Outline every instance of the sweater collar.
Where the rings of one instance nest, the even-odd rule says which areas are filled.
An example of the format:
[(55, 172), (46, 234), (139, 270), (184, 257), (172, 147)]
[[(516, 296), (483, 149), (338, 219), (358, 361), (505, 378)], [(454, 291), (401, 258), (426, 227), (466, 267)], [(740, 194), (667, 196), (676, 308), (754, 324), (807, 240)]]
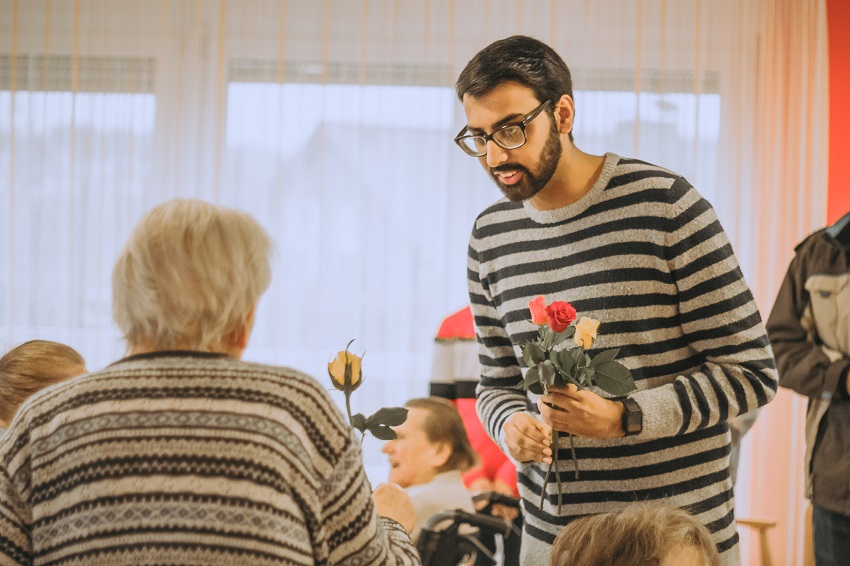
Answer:
[(599, 200), (605, 188), (613, 176), (620, 159), (618, 155), (609, 152), (605, 154), (605, 160), (600, 175), (585, 195), (578, 200), (561, 208), (550, 210), (537, 210), (528, 199), (522, 202), (523, 208), (530, 219), (539, 224), (554, 224), (574, 217), (582, 213)]
[(230, 357), (225, 354), (213, 352), (194, 351), (184, 350), (164, 350), (131, 355), (129, 355), (109, 365), (112, 366), (128, 362), (163, 358), (168, 357), (178, 357), (202, 359), (222, 359)]

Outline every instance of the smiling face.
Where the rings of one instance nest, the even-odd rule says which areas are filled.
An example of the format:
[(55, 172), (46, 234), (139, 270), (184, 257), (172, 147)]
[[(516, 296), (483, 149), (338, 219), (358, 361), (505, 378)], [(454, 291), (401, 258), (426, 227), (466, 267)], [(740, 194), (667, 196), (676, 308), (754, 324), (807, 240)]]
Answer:
[(424, 430), (425, 423), (428, 416), (428, 410), (417, 408), (409, 408), (406, 421), (401, 425), (393, 428), (397, 434), (397, 438), (386, 443), (383, 448), (383, 452), (387, 454), (391, 468), (389, 476), (389, 480), (404, 488), (429, 482), (438, 473), (438, 469), (446, 462), (451, 453), (450, 448), (443, 443), (434, 443), (430, 442)]
[[(487, 153), (479, 158), (482, 165), (506, 197), (513, 201), (527, 200), (536, 195), (548, 185), (555, 173), (560, 162), (563, 148), (557, 125), (549, 112), (543, 112), (526, 125), (526, 143), (516, 149), (506, 150), (491, 140), (487, 144)], [(520, 122), (524, 116), (540, 104), (531, 89), (516, 83), (509, 82), (499, 85), (482, 96), (463, 95), (463, 105), (467, 116), (468, 132), (475, 134), (489, 134), (501, 126)]]

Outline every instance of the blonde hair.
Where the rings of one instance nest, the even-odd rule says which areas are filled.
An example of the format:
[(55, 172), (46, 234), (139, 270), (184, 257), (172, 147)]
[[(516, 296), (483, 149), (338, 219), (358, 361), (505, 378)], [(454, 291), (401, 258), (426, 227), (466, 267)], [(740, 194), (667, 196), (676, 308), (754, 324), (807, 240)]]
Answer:
[(549, 566), (659, 566), (667, 553), (679, 547), (693, 547), (702, 555), (704, 566), (719, 566), (720, 562), (718, 552), (707, 528), (687, 511), (660, 503), (635, 503), (616, 513), (608, 513), (580, 518), (567, 525), (553, 543)]
[(451, 449), (451, 454), (446, 462), (436, 470), (440, 473), (457, 470), (463, 472), (475, 466), (479, 460), (478, 456), (471, 445), (462, 419), (456, 406), (446, 399), (437, 397), (412, 399), (405, 403), (405, 407), (424, 410), (427, 414), (423, 426), (423, 431), (431, 444), (446, 443)]
[(22, 344), (12, 349), (0, 358), (0, 421), (8, 426), (24, 401), (35, 393), (48, 386), (86, 372), (84, 359), (79, 353), (69, 346), (56, 342), (40, 340), (34, 340)]
[(113, 271), (113, 316), (131, 350), (140, 345), (157, 351), (179, 348), (198, 350), (214, 349), (225, 339), (244, 329), (247, 319), (271, 281), (270, 255), (271, 241), (267, 234), (251, 216), (245, 213), (197, 200), (176, 199), (155, 207), (139, 222), (119, 257)]

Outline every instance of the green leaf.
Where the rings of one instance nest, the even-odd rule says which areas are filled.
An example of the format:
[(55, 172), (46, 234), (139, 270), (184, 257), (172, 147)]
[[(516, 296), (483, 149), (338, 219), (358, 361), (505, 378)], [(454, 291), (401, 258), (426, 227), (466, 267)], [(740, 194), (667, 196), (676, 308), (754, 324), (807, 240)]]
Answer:
[(543, 349), (535, 342), (529, 342), (525, 344), (523, 351), (523, 360), (527, 367), (531, 368), (537, 365), (546, 359), (546, 355)]
[(527, 389), (528, 391), (537, 395), (543, 395), (544, 393), (543, 387), (539, 381), (536, 381), (528, 386)]
[(584, 352), (582, 348), (578, 347), (574, 348), (568, 350), (569, 353), (573, 360), (575, 366), (580, 367), (582, 366), (581, 362), (584, 358)]
[(521, 386), (525, 389), (530, 389), (530, 386), (536, 383), (539, 383), (539, 372), (537, 367), (532, 367), (527, 370)]
[(565, 340), (571, 338), (575, 335), (576, 330), (574, 326), (570, 324), (563, 332), (557, 333), (555, 339), (555, 343), (560, 343)]
[(539, 380), (545, 391), (549, 386), (554, 385), (556, 371), (554, 366), (551, 361), (547, 360), (538, 365), (540, 378)]
[(393, 440), (397, 438), (396, 432), (391, 428), (387, 426), (380, 424), (376, 424), (368, 427), (368, 430), (372, 435), (381, 440)]
[(542, 326), (539, 331), (540, 335), (540, 338), (538, 342), (541, 348), (545, 351), (547, 351), (551, 349), (554, 343), (554, 334), (548, 326)]
[(553, 381), (553, 386), (562, 388), (566, 386), (570, 381), (569, 376), (566, 376), (560, 372), (556, 371)]
[(357, 413), (351, 416), (351, 423), (352, 427), (358, 430), (362, 433), (366, 430), (366, 419), (362, 413)]
[(566, 376), (574, 376), (576, 367), (575, 361), (570, 350), (562, 350), (552, 355), (556, 358), (552, 360), (560, 372)]
[(367, 428), (371, 429), (374, 425), (397, 426), (401, 425), (406, 421), (408, 414), (408, 409), (403, 407), (385, 407), (380, 409), (366, 419), (365, 424)]
[(591, 360), (590, 367), (594, 367), (600, 364), (614, 361), (614, 360), (619, 352), (619, 349), (613, 349), (609, 350), (605, 350), (597, 355)]
[(633, 377), (628, 369), (618, 362), (609, 362), (598, 365), (595, 369), (595, 385), (610, 394), (615, 395), (625, 395), (636, 389)]

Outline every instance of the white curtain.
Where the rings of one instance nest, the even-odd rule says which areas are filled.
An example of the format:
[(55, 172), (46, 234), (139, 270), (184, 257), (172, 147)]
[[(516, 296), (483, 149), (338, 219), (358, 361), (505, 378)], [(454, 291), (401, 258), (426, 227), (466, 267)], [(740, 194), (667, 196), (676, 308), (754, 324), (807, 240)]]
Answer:
[[(76, 347), (94, 370), (122, 356), (123, 346), (109, 316), (111, 265), (134, 224), (153, 205), (175, 197), (196, 197), (244, 209), (261, 221), (277, 243), (272, 286), (262, 300), (247, 359), (296, 366), (325, 381), (325, 362), (354, 337), (353, 351), (364, 352), (365, 385), (354, 397), (354, 409), (365, 412), (427, 394), (434, 335), (442, 318), (466, 304), (465, 257), (469, 230), (478, 211), (501, 195), (477, 165), (450, 141), (466, 120), (453, 92), (454, 79), (472, 55), (493, 40), (517, 33), (536, 36), (556, 48), (573, 70), (577, 113), (576, 144), (586, 151), (637, 157), (683, 173), (718, 210), (766, 317), (794, 243), (826, 219), (826, 56), (823, 0), (288, 0), (0, 0), (0, 348), (34, 338), (56, 339)], [(384, 465), (377, 440), (364, 445), (371, 473), (379, 476)], [(739, 488), (739, 509), (751, 507), (747, 488)], [(746, 455), (741, 475), (750, 473)]]

